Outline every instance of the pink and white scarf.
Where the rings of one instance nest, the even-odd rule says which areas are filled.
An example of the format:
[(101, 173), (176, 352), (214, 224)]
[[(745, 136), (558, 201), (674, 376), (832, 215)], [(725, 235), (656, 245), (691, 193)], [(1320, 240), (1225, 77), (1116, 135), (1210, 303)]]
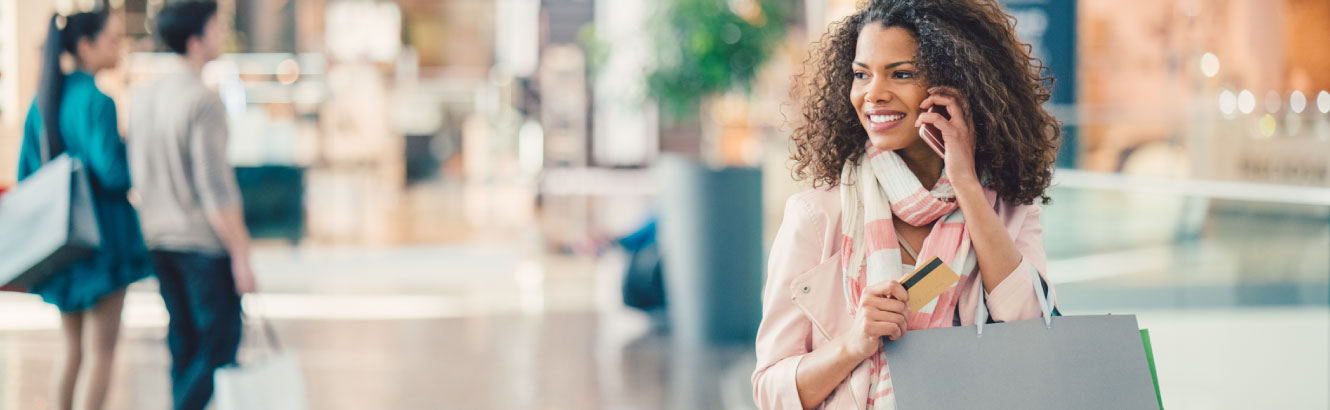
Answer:
[[(918, 254), (916, 265), (938, 257), (961, 275), (966, 275), (973, 265), (966, 266), (966, 258), (971, 252), (969, 235), (952, 186), (944, 173), (931, 190), (926, 190), (896, 152), (877, 150), (870, 145), (865, 155), (856, 163), (846, 163), (840, 180), (842, 212), (842, 264), (845, 292), (850, 313), (855, 315), (865, 286), (889, 280), (900, 280), (905, 274), (896, 231), (893, 225), (893, 217), (915, 226), (922, 226), (940, 220), (931, 230)], [(907, 311), (907, 325), (910, 330), (951, 326), (960, 288), (955, 285), (918, 312)], [(883, 350), (880, 346), (878, 351), (871, 359), (868, 405), (871, 410), (894, 409), (895, 403), (890, 375)]]

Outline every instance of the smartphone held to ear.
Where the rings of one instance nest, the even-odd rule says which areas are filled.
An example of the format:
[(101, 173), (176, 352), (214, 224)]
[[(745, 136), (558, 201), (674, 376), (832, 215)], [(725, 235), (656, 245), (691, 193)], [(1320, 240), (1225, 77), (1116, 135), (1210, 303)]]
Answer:
[[(919, 136), (940, 156), (945, 157), (945, 147), (943, 137), (941, 131), (932, 124), (926, 123), (919, 129)], [(928, 112), (939, 113), (945, 119), (950, 120), (951, 118), (945, 107), (940, 105), (934, 105), (928, 109)]]

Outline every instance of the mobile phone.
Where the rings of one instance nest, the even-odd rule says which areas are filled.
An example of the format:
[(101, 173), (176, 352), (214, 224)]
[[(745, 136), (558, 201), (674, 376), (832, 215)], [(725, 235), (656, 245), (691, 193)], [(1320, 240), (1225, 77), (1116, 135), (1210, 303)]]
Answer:
[[(925, 123), (924, 126), (919, 128), (919, 136), (940, 156), (945, 157), (945, 146), (942, 134), (940, 130), (931, 124)], [(928, 109), (928, 112), (938, 113), (947, 120), (952, 119), (945, 107), (941, 105), (934, 105)]]

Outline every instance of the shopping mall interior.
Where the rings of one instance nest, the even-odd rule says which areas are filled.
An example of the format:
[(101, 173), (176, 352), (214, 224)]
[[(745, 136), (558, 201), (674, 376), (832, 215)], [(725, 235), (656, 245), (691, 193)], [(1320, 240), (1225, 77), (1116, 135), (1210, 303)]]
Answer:
[[(204, 68), (204, 78), (226, 104), (230, 151), (252, 236), (259, 291), (243, 299), (251, 323), (270, 323), (280, 343), (247, 336), (241, 362), (279, 349), (297, 356), (310, 409), (755, 409), (750, 378), (766, 262), (789, 196), (811, 187), (791, 177), (791, 135), (801, 102), (792, 87), (817, 39), (857, 5), (851, 0), (219, 0), (219, 17), (229, 28), (223, 57)], [(1062, 142), (1042, 218), (1049, 276), (1065, 315), (1131, 314), (1150, 332), (1161, 400), (1169, 409), (1330, 408), (1330, 117), (1330, 3), (1324, 0), (1001, 0), (1022, 39), (1056, 79), (1047, 109), (1062, 123)], [(97, 75), (97, 86), (123, 108), (175, 58), (154, 41), (150, 21), (167, 0), (0, 0), (0, 190), (14, 187), (23, 122), (37, 89), (41, 47), (50, 15), (109, 6), (125, 24), (122, 63)], [(46, 409), (61, 337), (59, 312), (33, 294), (0, 291), (0, 410)], [(167, 409), (171, 399), (165, 310), (154, 278), (130, 285), (107, 409)], [(665, 299), (644, 302), (638, 277), (646, 265)]]

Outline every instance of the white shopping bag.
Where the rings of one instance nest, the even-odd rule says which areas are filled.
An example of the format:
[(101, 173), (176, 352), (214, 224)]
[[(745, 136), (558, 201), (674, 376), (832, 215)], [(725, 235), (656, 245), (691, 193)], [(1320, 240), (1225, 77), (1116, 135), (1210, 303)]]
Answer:
[(307, 410), (303, 377), (298, 359), (293, 354), (279, 352), (249, 364), (229, 366), (218, 369), (215, 373), (215, 387), (213, 403), (215, 410)]
[(307, 410), (306, 393), (302, 371), (298, 358), (293, 354), (282, 350), (271, 325), (266, 321), (262, 321), (263, 329), (268, 342), (268, 353), (246, 363), (233, 365), (220, 368), (214, 372), (214, 392), (212, 404), (214, 410)]

